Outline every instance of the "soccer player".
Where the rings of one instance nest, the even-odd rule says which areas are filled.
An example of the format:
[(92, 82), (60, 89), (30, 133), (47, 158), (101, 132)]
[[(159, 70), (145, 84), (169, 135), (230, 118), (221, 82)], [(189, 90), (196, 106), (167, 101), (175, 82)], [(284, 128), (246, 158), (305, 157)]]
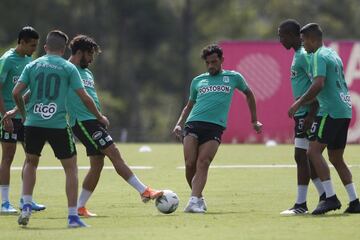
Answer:
[[(318, 106), (317, 102), (315, 101), (310, 105), (301, 106), (294, 115), (295, 127), (295, 141), (294, 139), (295, 150), (294, 155), (297, 166), (297, 198), (293, 207), (279, 213), (282, 215), (288, 215), (303, 214), (308, 212), (308, 210), (306, 202), (309, 182), (311, 178), (320, 196), (320, 201), (326, 198), (324, 189), (321, 182), (308, 159), (306, 152), (309, 145), (308, 135), (307, 133), (315, 117)], [(307, 54), (304, 48), (303, 48), (300, 36), (300, 24), (295, 20), (289, 19), (284, 21), (279, 25), (278, 32), (280, 42), (287, 50), (294, 49), (295, 53), (293, 57), (291, 68), (291, 80), (293, 96), (296, 99), (303, 95), (310, 86), (311, 85), (311, 81), (309, 77), (310, 72), (309, 71), (311, 55)]]
[[(55, 155), (60, 161), (64, 169), (66, 177), (66, 193), (68, 201), (68, 227), (84, 227), (88, 226), (78, 217), (76, 206), (77, 202), (78, 186), (76, 156), (76, 151), (71, 130), (67, 125), (65, 104), (67, 99), (68, 89), (74, 89), (81, 99), (102, 125), (109, 125), (107, 118), (100, 113), (92, 99), (86, 92), (82, 83), (79, 73), (74, 65), (62, 58), (68, 41), (67, 35), (59, 30), (54, 30), (48, 33), (44, 47), (46, 54), (26, 66), (20, 77), (20, 78), (13, 91), (13, 95), (18, 109), (24, 121), (26, 161), (24, 169), (23, 192), (24, 205), (21, 213), (18, 219), (18, 225), (27, 226), (32, 210), (31, 200), (36, 178), (36, 171), (42, 149), (46, 141), (48, 141), (53, 150)], [(26, 106), (26, 113), (22, 93), (27, 87), (30, 91), (30, 95), (29, 100)]]
[[(27, 25), (26, 27), (22, 28), (18, 35), (18, 39), (16, 48), (12, 48), (3, 54), (0, 60), (0, 116), (3, 117), (7, 111), (11, 110), (15, 105), (12, 96), (12, 91), (22, 72), (25, 66), (32, 61), (31, 55), (33, 54), (37, 47), (39, 39), (39, 35), (35, 29)], [(24, 131), (23, 124), (19, 115), (17, 115), (13, 118), (4, 120), (0, 126), (0, 137), (2, 152), (2, 156), (0, 168), (0, 188), (2, 199), (1, 209), (0, 212), (3, 214), (10, 214), (17, 213), (17, 211), (9, 201), (10, 177), (10, 170), (15, 154), (18, 140), (23, 146), (24, 138)], [(40, 211), (45, 209), (45, 205), (38, 204), (32, 201), (32, 207), (34, 211)], [(23, 199), (20, 197), (20, 210), (23, 204)]]
[(173, 131), (179, 138), (183, 137), (183, 143), (185, 163), (186, 179), (192, 191), (189, 201), (184, 211), (188, 213), (204, 213), (207, 209), (204, 198), (202, 194), (207, 180), (208, 170), (213, 159), (221, 142), (221, 137), (226, 125), (231, 99), (236, 88), (245, 94), (248, 105), (251, 115), (251, 124), (257, 133), (261, 133), (262, 125), (257, 118), (255, 97), (253, 93), (243, 77), (240, 73), (234, 71), (222, 70), (222, 64), (224, 60), (222, 49), (217, 45), (209, 45), (203, 49), (201, 57), (205, 62), (207, 68), (207, 72), (196, 77), (192, 80), (190, 90), (190, 97), (179, 118)]
[(350, 170), (345, 163), (343, 156), (347, 138), (347, 134), (352, 114), (352, 107), (348, 88), (344, 77), (343, 64), (337, 53), (333, 50), (324, 46), (323, 45), (322, 37), (323, 33), (319, 25), (315, 23), (309, 23), (300, 30), (305, 49), (309, 53), (313, 53), (313, 57), (311, 64), (312, 83), (309, 89), (298, 99), (293, 103), (288, 112), (289, 117), (293, 117), (297, 110), (302, 106), (316, 97), (319, 102), (320, 106), (317, 117), (312, 126), (312, 130), (316, 135), (316, 140), (311, 142), (309, 146), (308, 153), (315, 169), (321, 180), (326, 193), (326, 197), (325, 201), (320, 201), (318, 205), (312, 213), (313, 215), (323, 214), (332, 210), (336, 210), (341, 208), (341, 204), (337, 197), (331, 181), (329, 168), (322, 154), (326, 147), (327, 148), (329, 160), (333, 165), (338, 173), (343, 184), (348, 194), (349, 200), (349, 205), (344, 213), (360, 213), (360, 203), (355, 188)]
[[(99, 179), (104, 163), (105, 154), (111, 161), (116, 171), (123, 179), (140, 193), (143, 202), (147, 202), (151, 199), (155, 199), (163, 195), (163, 191), (154, 190), (142, 183), (126, 164), (114, 142), (103, 124), (97, 120), (93, 114), (88, 110), (74, 91), (70, 88), (68, 98), (71, 99), (68, 103), (69, 119), (73, 132), (76, 136), (84, 145), (90, 160), (90, 168), (84, 180), (78, 203), (78, 215), (88, 217), (96, 216), (96, 214), (90, 212), (85, 206), (88, 200), (95, 189)], [(84, 85), (87, 92), (92, 98), (96, 104), (97, 107), (100, 111), (100, 105), (95, 88), (94, 77), (92, 73), (87, 66), (93, 61), (94, 55), (100, 53), (100, 48), (96, 42), (90, 37), (83, 35), (77, 35), (70, 43), (71, 55), (69, 61), (77, 67)]]

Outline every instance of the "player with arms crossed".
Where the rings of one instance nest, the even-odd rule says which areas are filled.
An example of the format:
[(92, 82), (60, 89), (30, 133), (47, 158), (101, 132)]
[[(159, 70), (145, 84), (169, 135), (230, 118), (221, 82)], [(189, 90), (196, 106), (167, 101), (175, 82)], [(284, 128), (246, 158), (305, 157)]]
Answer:
[[(130, 169), (126, 164), (111, 137), (108, 133), (105, 126), (99, 121), (95, 117), (86, 107), (76, 93), (76, 92), (70, 89), (68, 97), (69, 98), (68, 105), (70, 125), (75, 135), (84, 145), (90, 160), (90, 169), (84, 180), (82, 189), (78, 203), (78, 215), (88, 217), (96, 216), (96, 214), (89, 212), (85, 206), (86, 203), (95, 189), (99, 179), (104, 163), (105, 154), (110, 159), (117, 173), (126, 181), (140, 193), (143, 202), (147, 202), (151, 199), (155, 199), (162, 196), (163, 192), (151, 189), (142, 183)], [(83, 35), (77, 35), (70, 43), (70, 48), (72, 53), (69, 61), (77, 67), (84, 85), (87, 92), (92, 98), (96, 104), (97, 107), (100, 111), (100, 104), (96, 93), (93, 73), (88, 69), (88, 65), (93, 61), (94, 55), (100, 53), (100, 48), (96, 42), (90, 37)]]
[[(280, 213), (282, 215), (291, 215), (307, 213), (308, 211), (306, 201), (307, 199), (308, 185), (311, 178), (319, 194), (320, 201), (325, 200), (325, 192), (320, 179), (318, 178), (316, 173), (311, 165), (306, 153), (309, 146), (308, 133), (316, 115), (318, 107), (317, 101), (314, 101), (312, 104), (303, 106), (298, 109), (294, 116), (295, 126), (295, 139), (294, 143), (295, 147), (295, 151), (294, 155), (297, 166), (297, 198), (293, 207)], [(307, 53), (302, 45), (300, 34), (300, 24), (295, 20), (289, 19), (284, 21), (279, 25), (278, 32), (279, 38), (281, 43), (287, 50), (294, 49), (295, 53), (293, 59), (291, 67), (291, 78), (292, 90), (295, 100), (304, 94), (311, 84), (311, 81), (309, 77), (311, 55)]]
[(360, 203), (355, 188), (350, 170), (346, 164), (343, 157), (344, 151), (346, 145), (348, 129), (352, 115), (352, 109), (350, 97), (347, 85), (344, 77), (343, 64), (337, 53), (333, 50), (324, 46), (323, 45), (322, 37), (323, 33), (319, 25), (315, 23), (309, 23), (302, 28), (300, 32), (304, 43), (305, 50), (309, 53), (313, 53), (313, 57), (311, 64), (312, 83), (309, 89), (298, 99), (293, 103), (288, 112), (289, 117), (293, 117), (296, 111), (305, 104), (311, 101), (316, 97), (319, 102), (320, 107), (312, 128), (313, 133), (316, 134), (316, 140), (310, 142), (308, 153), (315, 169), (321, 180), (326, 193), (326, 199), (320, 202), (312, 214), (317, 215), (341, 208), (341, 204), (337, 197), (331, 181), (329, 168), (322, 154), (326, 147), (327, 148), (329, 160), (333, 165), (338, 173), (343, 184), (348, 194), (349, 200), (349, 205), (344, 213), (360, 213)]
[(185, 163), (186, 179), (192, 191), (189, 201), (184, 211), (190, 213), (203, 213), (207, 211), (207, 207), (203, 196), (203, 192), (207, 179), (209, 167), (216, 153), (221, 142), (221, 137), (226, 125), (231, 99), (236, 88), (245, 94), (251, 115), (251, 123), (256, 132), (260, 133), (263, 125), (257, 120), (256, 107), (256, 102), (253, 93), (240, 73), (234, 71), (222, 70), (222, 64), (224, 60), (222, 49), (217, 45), (209, 45), (203, 49), (201, 57), (205, 62), (208, 72), (200, 75), (194, 78), (191, 83), (189, 100), (182, 112), (173, 131), (179, 138), (183, 138), (183, 143)]
[[(35, 29), (27, 25), (26, 27), (22, 28), (18, 35), (18, 39), (16, 48), (12, 48), (5, 53), (3, 55), (0, 59), (0, 114), (2, 118), (6, 112), (14, 108), (15, 104), (12, 97), (12, 91), (26, 65), (32, 61), (31, 55), (34, 53), (37, 47), (39, 39), (39, 35)], [(2, 121), (0, 132), (0, 138), (2, 150), (2, 156), (0, 168), (0, 189), (2, 197), (1, 212), (3, 214), (9, 213), (10, 214), (17, 213), (17, 211), (12, 205), (9, 200), (10, 178), (10, 169), (13, 161), (17, 146), (17, 141), (21, 142), (23, 146), (24, 138), (24, 130), (20, 115), (13, 116), (13, 118)], [(40, 211), (45, 209), (45, 205), (38, 204), (32, 201), (32, 207), (34, 211)], [(23, 199), (20, 197), (20, 209), (22, 209)]]
[[(43, 147), (46, 141), (48, 141), (53, 150), (55, 155), (60, 161), (64, 169), (66, 178), (66, 192), (68, 203), (68, 227), (86, 227), (87, 225), (81, 221), (77, 213), (77, 203), (78, 185), (76, 155), (76, 151), (71, 130), (67, 125), (66, 114), (67, 114), (65, 105), (69, 89), (74, 89), (84, 103), (99, 121), (105, 126), (109, 124), (107, 118), (100, 113), (91, 97), (86, 92), (83, 85), (78, 71), (74, 65), (62, 58), (68, 41), (67, 35), (59, 30), (55, 30), (48, 33), (45, 46), (44, 46), (46, 54), (26, 66), (20, 78), (13, 91), (13, 95), (18, 109), (24, 121), (25, 131), (25, 141), (26, 161), (24, 169), (23, 194), (24, 204), (22, 211), (18, 219), (18, 225), (27, 226), (32, 210), (31, 200), (36, 178), (36, 170)], [(29, 101), (26, 106), (26, 113), (22, 93), (28, 86), (30, 93)]]

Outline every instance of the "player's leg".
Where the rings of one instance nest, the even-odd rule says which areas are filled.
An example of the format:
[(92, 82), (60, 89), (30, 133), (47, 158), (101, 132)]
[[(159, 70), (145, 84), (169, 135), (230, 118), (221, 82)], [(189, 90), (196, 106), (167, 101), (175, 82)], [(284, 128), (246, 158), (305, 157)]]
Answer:
[(2, 214), (12, 214), (17, 213), (17, 211), (12, 205), (10, 202), (9, 198), (10, 180), (10, 171), (11, 165), (13, 161), (16, 149), (16, 142), (5, 142), (3, 139), (4, 133), (2, 129), (1, 128), (2, 134), (2, 140), (1, 145), (2, 151), (2, 155), (0, 167), (0, 187), (2, 199), (1, 206), (1, 210), (0, 210)]
[(308, 153), (313, 166), (316, 172), (321, 180), (326, 194), (326, 198), (324, 201), (320, 201), (318, 205), (312, 214), (323, 214), (329, 211), (339, 209), (341, 208), (341, 204), (336, 195), (330, 176), (330, 170), (322, 154), (325, 148), (333, 143), (336, 137), (338, 131), (338, 127), (336, 121), (327, 115), (322, 117), (318, 117), (313, 125), (317, 128), (316, 133), (316, 140), (311, 142), (309, 148)]
[(114, 143), (112, 143), (104, 149), (101, 150), (111, 161), (117, 173), (130, 185), (139, 192), (140, 195), (143, 202), (147, 202), (151, 200), (155, 199), (163, 195), (163, 191), (157, 190), (155, 190), (146, 185), (134, 174), (128, 166), (125, 161), (122, 157), (117, 147)]
[(78, 209), (78, 214), (81, 216), (87, 217), (91, 217), (98, 216), (94, 213), (92, 213), (85, 207), (87, 202), (91, 196), (95, 189), (98, 183), (104, 164), (104, 155), (92, 155), (94, 156), (89, 156), (90, 162), (90, 168), (88, 172), (83, 181), (82, 188), (79, 198), (77, 207)]
[(340, 126), (338, 131), (334, 142), (328, 145), (328, 152), (329, 160), (335, 168), (348, 194), (349, 200), (349, 205), (345, 212), (346, 213), (360, 213), (360, 205), (357, 193), (352, 178), (352, 174), (350, 170), (346, 164), (344, 160), (344, 150), (346, 146), (348, 127), (351, 119), (336, 119), (337, 126), (343, 125), (341, 128)]
[(191, 190), (192, 188), (192, 181), (194, 176), (196, 172), (196, 162), (198, 154), (198, 141), (196, 135), (191, 134), (189, 133), (188, 135), (184, 136), (183, 143), (183, 151), (185, 162), (185, 173), (187, 182), (190, 188)]
[(295, 138), (295, 146), (294, 157), (297, 167), (297, 197), (294, 206), (289, 209), (285, 210), (280, 213), (282, 215), (290, 215), (303, 214), (308, 212), (307, 204), (306, 202), (307, 198), (308, 186), (310, 179), (310, 168), (308, 158), (306, 152), (308, 147), (308, 143), (307, 139), (303, 138)]
[(88, 226), (79, 218), (77, 208), (78, 186), (78, 173), (76, 151), (75, 145), (72, 134), (71, 129), (68, 127), (64, 129), (47, 129), (47, 139), (54, 152), (56, 158), (60, 159), (62, 165), (65, 173), (66, 181), (66, 191), (68, 206), (68, 227), (71, 228), (84, 227)]
[(24, 131), (26, 136), (25, 141), (25, 150), (26, 154), (25, 165), (23, 169), (23, 184), (22, 191), (24, 204), (18, 220), (18, 225), (27, 225), (32, 211), (32, 200), (33, 190), (35, 186), (36, 178), (36, 172), (42, 150), (46, 140), (46, 132), (42, 131), (42, 128), (27, 126)]

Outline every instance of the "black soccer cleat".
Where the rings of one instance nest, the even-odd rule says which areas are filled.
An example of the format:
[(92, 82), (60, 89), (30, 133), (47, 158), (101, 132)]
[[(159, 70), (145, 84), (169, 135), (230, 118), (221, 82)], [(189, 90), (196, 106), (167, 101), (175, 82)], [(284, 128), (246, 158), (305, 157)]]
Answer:
[(326, 193), (324, 192), (321, 196), (320, 194), (319, 201), (319, 202), (327, 200), (326, 199)]
[(328, 198), (327, 197), (324, 201), (320, 201), (318, 205), (314, 211), (312, 213), (313, 215), (317, 215), (324, 214), (330, 211), (340, 209), (341, 207), (341, 203), (338, 199), (336, 195), (333, 196)]
[(345, 209), (344, 213), (348, 213), (353, 214), (360, 213), (360, 204), (359, 199), (354, 199), (356, 200), (351, 201), (348, 206), (346, 210)]

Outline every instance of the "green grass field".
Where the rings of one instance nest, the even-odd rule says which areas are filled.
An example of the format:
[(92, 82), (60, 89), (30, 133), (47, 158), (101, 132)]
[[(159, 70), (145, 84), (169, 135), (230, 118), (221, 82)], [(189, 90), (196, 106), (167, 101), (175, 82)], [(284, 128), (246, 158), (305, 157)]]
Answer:
[[(182, 212), (190, 193), (184, 177), (184, 169), (176, 168), (183, 166), (182, 148), (181, 144), (148, 144), (153, 150), (149, 153), (139, 153), (140, 144), (120, 144), (119, 148), (130, 166), (153, 166), (151, 170), (133, 170), (142, 181), (156, 188), (171, 189), (177, 193), (180, 199), (179, 209), (171, 215), (164, 215), (158, 212), (153, 203), (143, 204), (137, 192), (130, 187), (112, 170), (104, 170), (97, 188), (87, 206), (100, 216), (85, 221), (92, 227), (83, 229), (66, 229), (67, 210), (64, 189), (64, 174), (62, 170), (39, 170), (34, 195), (36, 201), (46, 204), (48, 209), (44, 212), (34, 213), (27, 228), (22, 228), (17, 225), (17, 216), (0, 216), (0, 240), (59, 239), (63, 240), (80, 239), (203, 239), (302, 239), (360, 239), (360, 215), (342, 215), (348, 201), (347, 195), (334, 169), (331, 170), (337, 193), (343, 205), (340, 211), (332, 212), (324, 216), (309, 216), (282, 217), (278, 213), (293, 204), (296, 196), (296, 168), (211, 168), (204, 194), (208, 205), (208, 214), (186, 214)], [(260, 165), (293, 164), (293, 147), (289, 145), (282, 145), (274, 147), (266, 147), (262, 145), (224, 145), (220, 149), (212, 165)], [(347, 162), (354, 165), (351, 169), (360, 194), (359, 145), (349, 145), (346, 151)], [(11, 178), (11, 201), (17, 204), (20, 191), (20, 170), (13, 170)], [(60, 166), (59, 162), (55, 159), (52, 152), (47, 146), (44, 150), (39, 166)], [(318, 197), (315, 188), (311, 185), (308, 196), (308, 207), (312, 210), (316, 206)], [(83, 147), (78, 144), (78, 166), (89, 166)], [(21, 166), (24, 158), (22, 151), (18, 151), (13, 166)], [(79, 170), (80, 184), (87, 170)], [(105, 164), (110, 167), (110, 160)]]

